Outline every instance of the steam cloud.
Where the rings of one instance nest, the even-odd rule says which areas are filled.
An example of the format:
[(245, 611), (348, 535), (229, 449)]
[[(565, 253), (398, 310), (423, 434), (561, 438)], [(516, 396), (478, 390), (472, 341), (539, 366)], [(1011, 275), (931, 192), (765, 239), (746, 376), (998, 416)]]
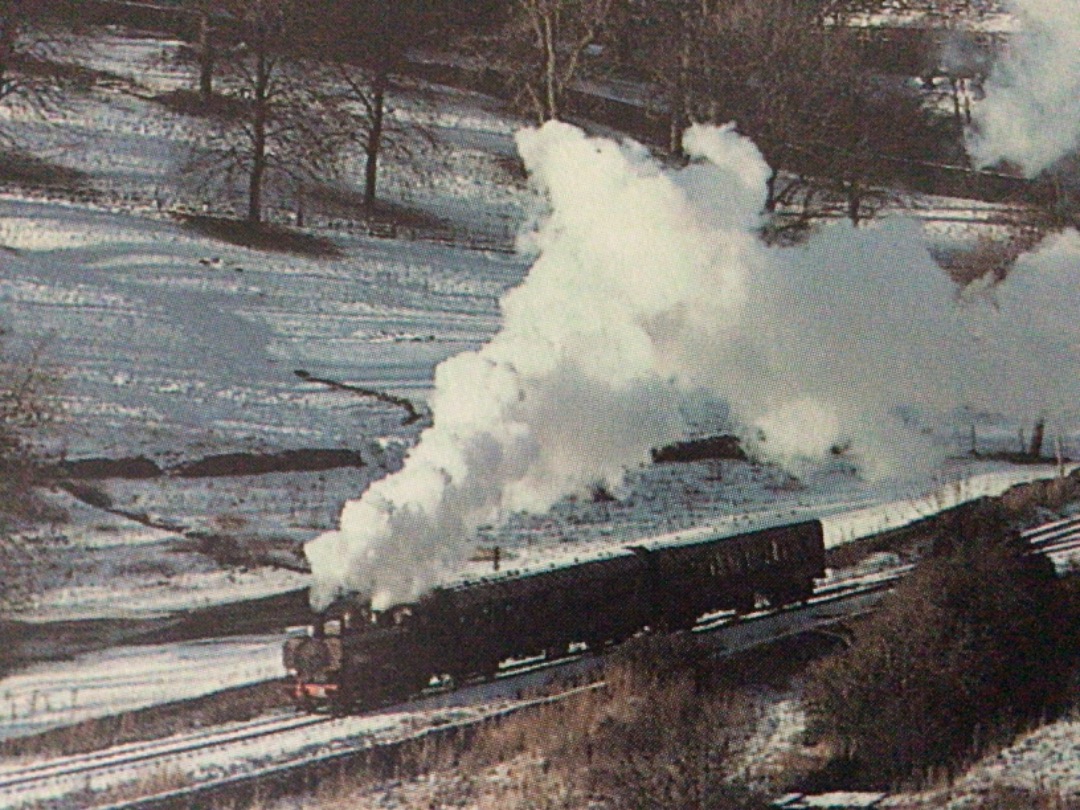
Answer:
[[(735, 426), (758, 454), (790, 466), (814, 462), (843, 445), (869, 475), (894, 473), (933, 456), (918, 432), (906, 424), (898, 407), (938, 412), (963, 404), (1018, 412), (1026, 418), (1077, 402), (1079, 328), (1067, 302), (1080, 296), (1080, 280), (1065, 259), (1047, 275), (1021, 276), (1016, 295), (1003, 288), (962, 298), (924, 248), (918, 225), (891, 219), (874, 228), (831, 227), (799, 249), (767, 248), (756, 236), (769, 170), (755, 146), (729, 128), (693, 127), (684, 144), (693, 161), (681, 170), (662, 170), (640, 146), (589, 138), (572, 126), (553, 122), (518, 134), (518, 146), (531, 175), (550, 201), (550, 212), (533, 236), (540, 255), (523, 283), (503, 298), (503, 328), (485, 347), (450, 358), (437, 368), (431, 403), (435, 418), (398, 473), (375, 483), (343, 512), (340, 529), (315, 538), (305, 549), (314, 571), (313, 603), (318, 609), (342, 591), (361, 591), (380, 609), (419, 596), (470, 554), (476, 528), (518, 510), (545, 510), (561, 497), (599, 483), (618, 485), (627, 469), (649, 460), (649, 449), (686, 436), (681, 406), (700, 396), (727, 402)], [(1068, 383), (1042, 381), (1046, 368)], [(1029, 334), (1051, 354), (1033, 352)], [(1029, 299), (1044, 309), (1028, 313)]]
[(1004, 158), (1021, 166), (1028, 176), (1034, 176), (1080, 146), (1080, 7), (1075, 0), (1012, 0), (1013, 11), (1020, 18), (1022, 29), (1010, 42), (1007, 54), (997, 62), (986, 84), (986, 98), (974, 109), (975, 135), (969, 140), (969, 149), (977, 162), (985, 166)]

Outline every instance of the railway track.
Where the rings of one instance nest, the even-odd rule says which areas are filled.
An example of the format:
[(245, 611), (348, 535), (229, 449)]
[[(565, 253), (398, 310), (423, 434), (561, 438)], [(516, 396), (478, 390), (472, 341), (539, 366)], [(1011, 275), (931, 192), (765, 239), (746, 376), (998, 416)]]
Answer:
[(1020, 534), (1030, 545), (1033, 551), (1048, 556), (1060, 569), (1072, 563), (1080, 563), (1080, 515), (1050, 522), (1024, 531)]
[[(604, 653), (580, 651), (558, 659), (535, 658), (506, 663), (492, 680), (469, 682), (454, 689), (433, 688), (420, 697), (358, 717), (287, 714), (156, 741), (129, 744), (110, 749), (0, 771), (0, 805), (13, 807), (80, 794), (80, 806), (91, 807), (86, 797), (121, 783), (131, 783), (173, 770), (201, 778), (201, 783), (150, 798), (126, 801), (111, 807), (156, 808), (199, 806), (212, 795), (231, 795), (263, 780), (295, 779), (301, 770), (370, 754), (377, 749), (399, 746), (418, 737), (466, 728), (538, 703), (516, 698), (521, 692), (597, 672)], [(759, 611), (740, 617), (724, 612), (703, 617), (692, 631), (727, 655), (845, 621), (871, 609), (912, 566), (900, 566), (820, 583), (807, 603)], [(1043, 524), (1021, 533), (1034, 550), (1059, 562), (1080, 551), (1080, 516)], [(577, 687), (542, 698), (538, 702), (555, 702), (581, 689)], [(273, 751), (294, 751), (291, 756), (274, 756)], [(587, 689), (603, 686), (595, 676)]]
[(126, 744), (109, 749), (65, 757), (0, 771), (0, 805), (15, 806), (24, 802), (48, 800), (51, 796), (66, 795), (72, 792), (95, 789), (95, 784), (125, 771), (134, 773), (148, 765), (159, 772), (173, 764), (182, 763), (199, 753), (224, 747), (249, 745), (271, 736), (326, 723), (330, 718), (295, 714), (263, 718), (222, 728), (207, 729), (167, 739)]

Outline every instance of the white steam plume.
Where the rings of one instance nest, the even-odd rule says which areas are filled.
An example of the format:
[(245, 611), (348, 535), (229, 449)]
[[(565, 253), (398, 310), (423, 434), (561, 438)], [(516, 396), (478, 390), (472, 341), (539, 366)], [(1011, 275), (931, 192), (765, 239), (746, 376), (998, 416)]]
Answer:
[(1014, 35), (1007, 52), (995, 65), (986, 83), (986, 98), (974, 109), (975, 133), (969, 141), (969, 150), (980, 165), (988, 165), (1004, 159), (1019, 165), (1028, 176), (1034, 176), (1080, 146), (1080, 2), (1076, 0), (1012, 0), (1012, 10), (1021, 20), (1021, 31)]
[(707, 290), (716, 304), (708, 320), (728, 321), (742, 305), (743, 253), (756, 250), (750, 227), (762, 205), (767, 169), (755, 147), (729, 130), (703, 135), (700, 150), (713, 148), (717, 162), (686, 173), (685, 183), (702, 185), (702, 194), (719, 195), (704, 209), (695, 208), (676, 180), (660, 171), (642, 148), (589, 139), (573, 127), (552, 122), (541, 130), (520, 132), (518, 147), (534, 179), (549, 195), (553, 213), (535, 237), (541, 253), (524, 284), (503, 298), (503, 329), (482, 349), (453, 357), (438, 366), (431, 403), (435, 424), (425, 431), (400, 472), (372, 485), (360, 500), (346, 504), (339, 531), (318, 537), (305, 548), (314, 573), (313, 603), (323, 604), (341, 589), (370, 593), (377, 608), (418, 595), (466, 555), (476, 527), (516, 510), (544, 510), (565, 494), (599, 483), (618, 484), (627, 466), (647, 461), (650, 449), (683, 435), (672, 383), (655, 338), (665, 319)]
[[(1080, 298), (1080, 275), (1065, 265), (1045, 276), (1017, 271), (1017, 296), (1000, 287), (996, 309), (977, 296), (967, 307), (924, 247), (918, 225), (895, 219), (873, 228), (831, 227), (799, 249), (767, 249), (756, 236), (769, 169), (752, 143), (729, 128), (694, 127), (685, 140), (693, 162), (682, 170), (662, 170), (640, 146), (591, 138), (563, 123), (520, 133), (519, 149), (534, 180), (550, 200), (551, 211), (534, 236), (540, 255), (524, 282), (503, 299), (503, 329), (482, 349), (452, 357), (437, 368), (431, 403), (435, 419), (398, 473), (376, 483), (343, 511), (340, 530), (317, 537), (306, 548), (314, 572), (313, 603), (322, 607), (340, 591), (360, 591), (378, 608), (417, 597), (470, 555), (475, 529), (517, 510), (544, 510), (560, 498), (600, 482), (616, 486), (627, 468), (648, 461), (650, 449), (686, 435), (678, 406), (699, 394), (727, 402), (734, 425), (759, 455), (793, 466), (819, 460), (841, 445), (868, 475), (895, 473), (932, 460), (930, 447), (900, 418), (898, 405), (938, 413), (962, 404), (1018, 413), (1025, 419), (1078, 403), (1080, 329), (1067, 304)], [(1045, 325), (1025, 307), (1030, 299), (1046, 310)], [(1034, 351), (1028, 332), (1038, 335), (1037, 346), (1053, 345), (1052, 357)]]

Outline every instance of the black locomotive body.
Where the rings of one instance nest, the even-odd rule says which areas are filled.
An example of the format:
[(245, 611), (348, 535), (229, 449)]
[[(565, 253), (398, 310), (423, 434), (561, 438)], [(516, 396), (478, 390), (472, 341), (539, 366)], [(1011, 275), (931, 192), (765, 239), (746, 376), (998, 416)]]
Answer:
[(825, 555), (821, 523), (815, 520), (763, 529), (737, 535), (671, 543), (629, 546), (604, 557), (566, 566), (435, 589), (414, 602), (375, 613), (357, 599), (341, 598), (318, 618), (310, 637), (289, 639), (285, 648), (285, 667), (291, 672), (295, 697), (306, 709), (326, 705), (339, 712), (365, 708), (419, 693), (434, 677), (450, 677), (456, 682), (493, 675), (505, 659), (535, 656), (559, 657), (577, 643), (593, 648), (620, 642), (647, 627), (672, 630), (692, 627), (700, 615), (721, 610), (751, 612), (760, 597), (774, 606), (802, 601), (812, 594), (814, 579), (824, 575)]

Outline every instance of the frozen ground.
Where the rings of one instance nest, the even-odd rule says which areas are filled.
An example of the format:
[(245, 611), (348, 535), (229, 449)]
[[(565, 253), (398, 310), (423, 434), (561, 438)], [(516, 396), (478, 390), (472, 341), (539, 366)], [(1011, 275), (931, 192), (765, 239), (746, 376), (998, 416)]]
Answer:
[(70, 457), (145, 455), (169, 460), (231, 451), (315, 447), (358, 448), (378, 438), (403, 434), (401, 408), (296, 377), (295, 370), (421, 400), (436, 363), (487, 338), (497, 326), (495, 301), (522, 274), (521, 259), (439, 246), (355, 238), (345, 241), (347, 258), (315, 260), (215, 244), (162, 220), (52, 204), (0, 199), (0, 241), (16, 252), (0, 261), (0, 297), (8, 329), (25, 340), (45, 340), (48, 360), (63, 370), (67, 420), (63, 441)]
[[(963, 797), (986, 792), (992, 787), (1016, 787), (1034, 792), (1045, 791), (1066, 796), (1080, 796), (1080, 720), (1074, 717), (1044, 726), (1025, 736), (1001, 752), (978, 763), (953, 787), (952, 796)], [(962, 800), (954, 799), (952, 806), (963, 807)]]
[[(325, 527), (346, 496), (358, 491), (394, 457), (393, 448), (415, 435), (416, 426), (403, 426), (403, 409), (378, 399), (336, 390), (295, 376), (295, 370), (421, 401), (436, 363), (487, 338), (497, 325), (495, 299), (522, 274), (519, 259), (440, 246), (352, 239), (345, 259), (316, 261), (214, 245), (162, 220), (47, 203), (0, 200), (0, 240), (17, 252), (0, 255), (0, 301), (6, 327), (24, 341), (45, 340), (48, 361), (62, 369), (65, 421), (58, 439), (69, 458), (148, 456), (165, 465), (218, 453), (309, 448), (339, 448), (359, 450), (367, 465), (353, 474), (298, 475), (291, 483), (278, 479), (196, 483), (169, 482), (152, 498), (116, 483), (121, 505), (195, 529), (216, 519), (235, 534), (257, 515), (263, 529), (273, 517), (290, 514), (272, 533), (280, 539)], [(76, 523), (57, 529), (72, 541), (99, 548), (160, 538), (161, 533), (134, 531), (110, 515), (86, 515), (80, 509)], [(274, 510), (242, 507), (249, 496), (255, 504), (275, 501)], [(193, 496), (203, 503), (189, 512)]]

